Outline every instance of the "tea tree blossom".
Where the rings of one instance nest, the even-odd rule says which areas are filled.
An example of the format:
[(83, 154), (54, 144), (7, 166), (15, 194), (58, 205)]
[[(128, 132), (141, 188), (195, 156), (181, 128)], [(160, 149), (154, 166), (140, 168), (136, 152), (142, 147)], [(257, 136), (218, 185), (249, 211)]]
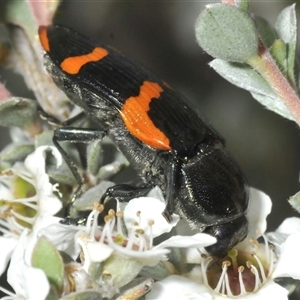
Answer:
[(10, 265), (8, 269), (8, 282), (14, 290), (14, 293), (9, 292), (9, 296), (2, 298), (3, 299), (22, 300), (26, 300), (45, 299), (49, 292), (50, 288), (49, 282), (43, 270), (36, 268), (31, 266), (31, 258), (33, 246), (34, 246), (35, 238), (34, 234), (27, 229), (25, 229), (19, 238), (16, 246), (11, 257)]
[[(94, 207), (87, 220), (86, 226), (69, 226), (74, 235), (73, 239), (67, 236), (66, 225), (54, 224), (40, 231), (40, 234), (43, 234), (53, 241), (58, 234), (60, 236), (66, 233), (64, 241), (69, 240), (69, 245), (65, 248), (75, 248), (82, 261), (82, 265), (78, 269), (80, 273), (82, 268), (88, 275), (85, 280), (87, 284), (90, 284), (104, 296), (111, 298), (118, 290), (132, 281), (140, 272), (144, 266), (155, 266), (161, 261), (168, 261), (169, 248), (176, 247), (181, 247), (185, 248), (192, 247), (202, 248), (215, 243), (215, 238), (208, 235), (199, 233), (192, 236), (172, 236), (157, 244), (154, 243), (154, 238), (169, 232), (175, 227), (179, 220), (178, 216), (174, 214), (172, 216), (173, 221), (169, 223), (165, 220), (161, 213), (165, 205), (162, 198), (160, 200), (158, 194), (156, 194), (157, 198), (149, 197), (143, 197), (132, 199), (122, 211), (122, 205), (118, 204), (115, 212), (112, 208), (104, 218), (104, 225), (98, 224), (99, 217), (103, 211), (104, 206), (95, 201)], [(82, 286), (87, 287), (81, 282), (75, 287), (75, 291), (80, 291)], [(74, 243), (76, 246), (69, 246)]]
[[(270, 213), (271, 201), (264, 193), (252, 189), (251, 194), (249, 212), (249, 233), (246, 239), (228, 252), (228, 257), (219, 261), (206, 254), (199, 255), (199, 260), (200, 266), (195, 266), (191, 272), (182, 274), (182, 276), (174, 275), (154, 284), (152, 291), (145, 297), (148, 299), (164, 299), (181, 296), (186, 299), (229, 299), (233, 298), (250, 299), (262, 299), (265, 297), (272, 296), (277, 299), (288, 299), (288, 290), (276, 283), (274, 279), (281, 277), (290, 277), (296, 279), (300, 279), (300, 271), (298, 267), (294, 267), (300, 265), (300, 259), (297, 253), (297, 246), (300, 236), (300, 231), (293, 230), (292, 234), (285, 230), (286, 240), (277, 239), (277, 244), (270, 245), (267, 237), (264, 233), (266, 226), (266, 216)], [(191, 254), (187, 256), (187, 261), (195, 263), (195, 252), (188, 252)], [(279, 226), (278, 234), (282, 231), (284, 227), (290, 227), (292, 226)], [(261, 243), (258, 240), (259, 236), (263, 238)], [(273, 240), (276, 240), (276, 234), (273, 234)], [(294, 221), (298, 225), (299, 221)], [(286, 220), (283, 224), (287, 224)]]
[(62, 208), (61, 202), (58, 198), (58, 194), (57, 186), (50, 183), (49, 177), (45, 169), (45, 159), (46, 151), (50, 150), (57, 161), (57, 165), (61, 165), (61, 155), (55, 147), (47, 146), (42, 146), (37, 149), (25, 159), (24, 163), (16, 163), (13, 168), (1, 172), (0, 181), (0, 230), (3, 234), (0, 238), (1, 247), (0, 266), (1, 274), (5, 269), (8, 261), (13, 250), (17, 243), (20, 236), (25, 229), (36, 232), (41, 228), (58, 221), (58, 218), (53, 216)]

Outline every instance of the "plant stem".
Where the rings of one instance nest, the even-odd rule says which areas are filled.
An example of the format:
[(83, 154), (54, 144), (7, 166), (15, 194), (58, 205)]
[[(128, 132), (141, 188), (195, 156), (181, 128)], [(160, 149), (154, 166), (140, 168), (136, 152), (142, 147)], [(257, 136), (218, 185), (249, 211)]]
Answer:
[(300, 127), (300, 100), (295, 89), (284, 75), (280, 70), (275, 61), (271, 55), (269, 51), (262, 42), (260, 42), (259, 49), (259, 54), (249, 59), (247, 63), (259, 73), (270, 85), (278, 96), (283, 102), (293, 115), (295, 120)]

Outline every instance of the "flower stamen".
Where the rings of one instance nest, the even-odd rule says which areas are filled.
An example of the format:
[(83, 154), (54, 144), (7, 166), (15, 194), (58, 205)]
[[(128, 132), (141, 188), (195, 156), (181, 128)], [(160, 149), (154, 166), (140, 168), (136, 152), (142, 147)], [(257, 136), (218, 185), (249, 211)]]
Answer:
[(240, 295), (245, 295), (246, 293), (246, 291), (244, 283), (242, 276), (242, 274), (245, 268), (243, 267), (245, 266), (240, 266), (238, 269), (238, 276), (240, 288)]
[(216, 259), (212, 265), (211, 262), (214, 258), (208, 255), (202, 255), (201, 269), (203, 276), (203, 282), (219, 294), (228, 296), (229, 297), (242, 296), (248, 293), (258, 291), (268, 280), (268, 278), (272, 273), (274, 266), (275, 255), (273, 251), (273, 247), (270, 247), (267, 237), (265, 235), (264, 238), (265, 244), (259, 244), (257, 240), (253, 239), (249, 239), (249, 243), (255, 250), (255, 252), (250, 252), (248, 246), (245, 247), (246, 250), (241, 250), (233, 249), (228, 251), (227, 256), (228, 257), (223, 260), (221, 266), (218, 262), (222, 259)]
[(246, 264), (248, 268), (249, 268), (253, 275), (254, 273), (255, 277), (255, 281), (254, 279), (255, 285), (253, 291), (254, 292), (256, 292), (259, 288), (261, 284), (259, 274), (257, 268), (249, 261), (247, 261)]
[(155, 222), (152, 220), (151, 219), (148, 223), (150, 229), (149, 240), (149, 248), (152, 248), (153, 246), (153, 226)]
[[(228, 268), (228, 265), (229, 267), (231, 263), (228, 261), (223, 261), (222, 264), (222, 273), (220, 277), (217, 285), (215, 289), (214, 290), (218, 292), (222, 287), (224, 280), (224, 278)], [(223, 291), (222, 293), (224, 293)]]
[(266, 280), (266, 278), (263, 266), (259, 258), (254, 254), (253, 255), (253, 256), (255, 259), (259, 267), (260, 273), (262, 278), (262, 282), (265, 282)]

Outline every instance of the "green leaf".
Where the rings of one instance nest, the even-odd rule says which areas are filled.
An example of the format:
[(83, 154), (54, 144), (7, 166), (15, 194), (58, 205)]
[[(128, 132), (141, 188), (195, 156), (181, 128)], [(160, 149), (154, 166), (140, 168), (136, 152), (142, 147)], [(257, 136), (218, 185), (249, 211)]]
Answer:
[(22, 0), (15, 1), (7, 0), (3, 0), (1, 4), (1, 7), (0, 20), (5, 23), (10, 23), (25, 27), (28, 33), (31, 33), (32, 37), (34, 32), (36, 32), (37, 26), (36, 26), (34, 17), (32, 13), (28, 4), (28, 1)]
[(268, 48), (272, 45), (277, 38), (277, 36), (276, 32), (272, 26), (264, 19), (259, 16), (254, 16), (254, 20), (255, 24), (260, 36), (264, 43)]
[(182, 249), (174, 247), (170, 249), (170, 253), (168, 254), (169, 260), (174, 266), (176, 269), (177, 270), (181, 272), (179, 273), (184, 273), (186, 270), (186, 264), (185, 259), (182, 254)]
[(295, 120), (294, 119), (290, 112), (282, 102), (273, 91), (272, 89), (262, 76), (255, 71), (250, 67), (245, 65), (227, 62), (219, 59), (214, 59), (209, 65), (218, 73), (227, 80), (233, 84), (250, 92), (254, 98), (269, 109), (286, 118), (291, 120)]
[(238, 7), (246, 12), (248, 11), (249, 5), (249, 0), (236, 0), (236, 3)]
[[(133, 258), (129, 256), (125, 256), (117, 252), (113, 252), (102, 264), (103, 269), (106, 273), (108, 282), (115, 287), (120, 288), (124, 286), (133, 280), (139, 274), (145, 263), (146, 258), (140, 260)], [(105, 280), (105, 279), (102, 275), (102, 279)]]
[(54, 146), (53, 142), (52, 141), (53, 136), (54, 132), (51, 130), (47, 130), (49, 131), (45, 131), (40, 134), (36, 136), (35, 141), (35, 148), (39, 148), (37, 147), (42, 146), (49, 145)]
[(141, 270), (140, 275), (141, 276), (146, 277), (150, 277), (154, 279), (159, 281), (164, 279), (171, 275), (172, 275), (171, 268), (172, 264), (168, 262), (164, 262), (160, 261), (159, 263), (154, 266), (150, 267), (151, 266), (146, 266)]
[(17, 161), (23, 161), (28, 155), (34, 151), (34, 145), (32, 144), (10, 144), (9, 146), (2, 150), (2, 151), (0, 154), (0, 160), (7, 162), (11, 162), (13, 163)]
[(270, 52), (271, 54), (275, 60), (277, 65), (278, 65), (282, 72), (286, 74), (287, 72), (287, 59), (286, 61), (287, 55), (287, 50), (286, 45), (283, 40), (279, 39), (277, 41), (276, 39), (270, 48)]
[(243, 64), (230, 63), (220, 59), (216, 59), (209, 63), (209, 64), (213, 69), (230, 82), (242, 88), (251, 92), (259, 93), (265, 95), (267, 95), (272, 98), (276, 98), (275, 94), (269, 85), (262, 76), (255, 71), (250, 67)]
[(87, 168), (90, 173), (94, 175), (96, 175), (97, 174), (102, 163), (102, 160), (103, 156), (101, 152), (101, 141), (99, 140), (93, 142), (88, 144), (87, 149), (87, 156), (86, 154), (87, 160)]
[(50, 178), (54, 180), (54, 182), (56, 182), (60, 184), (63, 184), (71, 186), (75, 186), (77, 183), (77, 182), (74, 177), (74, 176), (65, 162), (63, 161), (62, 165), (58, 168), (55, 167), (57, 166), (51, 166), (47, 169), (47, 173), (48, 173)]
[(58, 6), (60, 1), (36, 1), (16, 0), (18, 1), (10, 0), (2, 0), (1, 3), (0, 15), (0, 19), (2, 23), (11, 23), (19, 26), (25, 29), (28, 36), (32, 43), (36, 42), (36, 34), (38, 26), (43, 24), (44, 25), (50, 24), (53, 16)]
[(279, 15), (276, 21), (275, 25), (275, 29), (279, 37), (288, 45), (287, 64), (288, 72), (288, 76), (291, 81), (295, 83), (295, 73), (294, 75), (295, 67), (296, 50), (297, 38), (297, 22), (295, 8), (295, 3), (282, 11)]
[(31, 261), (33, 267), (41, 269), (45, 272), (50, 284), (55, 288), (58, 294), (62, 292), (64, 277), (64, 267), (62, 259), (58, 251), (44, 236), (40, 237), (35, 246), (32, 255)]
[(265, 95), (260, 94), (258, 93), (254, 93), (252, 92), (251, 94), (257, 101), (268, 109), (282, 116), (283, 117), (292, 121), (295, 121), (293, 116), (283, 103), (278, 98), (274, 99)]
[(196, 32), (196, 37), (199, 44), (207, 53), (214, 57), (234, 62), (245, 62), (249, 59), (257, 54), (258, 50), (258, 35), (254, 23), (248, 14), (234, 6), (223, 4), (212, 4), (206, 6), (206, 9), (201, 13), (196, 22), (195, 28)]
[(0, 125), (8, 127), (14, 126), (22, 128), (25, 128), (30, 125), (34, 123), (37, 117), (37, 105), (36, 101), (29, 99), (21, 98), (17, 97), (13, 97), (1, 102), (0, 103)]
[(107, 181), (102, 181), (102, 182), (86, 191), (83, 195), (76, 199), (72, 206), (74, 206), (71, 208), (77, 211), (81, 211), (92, 210), (95, 201), (99, 201), (101, 197), (106, 191), (108, 188), (115, 185), (113, 182)]

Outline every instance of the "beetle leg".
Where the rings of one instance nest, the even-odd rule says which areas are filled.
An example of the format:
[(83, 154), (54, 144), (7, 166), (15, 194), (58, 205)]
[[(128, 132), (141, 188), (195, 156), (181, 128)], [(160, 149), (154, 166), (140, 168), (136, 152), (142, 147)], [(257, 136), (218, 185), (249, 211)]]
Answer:
[(79, 143), (89, 143), (96, 140), (101, 140), (107, 135), (106, 131), (94, 129), (87, 129), (67, 127), (63, 127), (55, 130), (53, 137), (53, 142), (56, 147), (59, 151), (70, 169), (78, 184), (78, 187), (73, 196), (72, 203), (82, 192), (84, 182), (83, 179), (79, 173), (76, 166), (67, 153), (62, 147), (59, 142), (64, 141), (74, 142)]
[(75, 116), (63, 122), (45, 112), (41, 106), (38, 106), (38, 113), (41, 119), (42, 119), (46, 121), (50, 124), (56, 126), (69, 126), (75, 123), (79, 123), (77, 122), (83, 123), (87, 117), (85, 113), (83, 111), (78, 114)]
[(137, 197), (146, 196), (153, 187), (149, 185), (147, 186), (135, 186), (128, 184), (119, 184), (108, 188), (105, 193), (101, 196), (100, 203), (102, 204), (106, 202), (111, 198), (115, 198), (120, 201), (123, 202), (127, 202), (133, 198)]
[(174, 157), (170, 160), (166, 170), (165, 176), (166, 178), (166, 207), (162, 214), (169, 223), (171, 223), (172, 219), (171, 215), (173, 214), (174, 210), (174, 201), (176, 193), (176, 184), (177, 172), (178, 172), (181, 165), (181, 161), (179, 160), (178, 159), (176, 155), (174, 155)]

